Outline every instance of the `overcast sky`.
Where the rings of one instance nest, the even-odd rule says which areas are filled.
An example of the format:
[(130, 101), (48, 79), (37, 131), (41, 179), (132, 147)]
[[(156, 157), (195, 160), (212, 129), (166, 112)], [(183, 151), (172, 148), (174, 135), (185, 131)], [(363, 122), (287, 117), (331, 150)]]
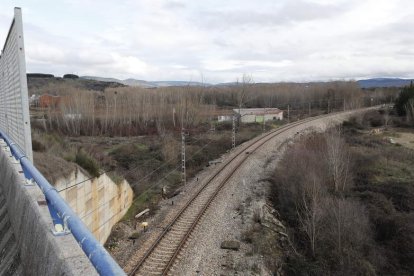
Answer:
[(149, 80), (168, 80), (201, 81), (213, 83), (235, 81), (245, 74), (250, 74), (255, 82), (299, 81), (345, 79), (357, 79), (371, 77), (414, 77), (414, 3), (410, 0), (265, 0), (258, 1), (246, 0), (175, 1), (151, 0), (63, 0), (57, 1), (35, 0), (0, 0), (0, 44), (3, 44), (12, 19), (14, 6), (22, 6), (28, 72), (52, 73), (58, 75), (69, 73), (107, 77), (144, 79)]

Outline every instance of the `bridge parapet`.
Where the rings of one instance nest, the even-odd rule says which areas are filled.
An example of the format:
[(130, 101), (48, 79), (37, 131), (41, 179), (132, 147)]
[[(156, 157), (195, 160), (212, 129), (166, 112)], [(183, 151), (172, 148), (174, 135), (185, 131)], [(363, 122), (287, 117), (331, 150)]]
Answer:
[[(33, 199), (29, 200), (32, 204), (28, 205), (24, 199), (28, 197), (27, 192), (31, 189), (37, 185), (27, 187), (27, 179), (31, 179), (33, 184), (37, 184), (42, 193), (52, 219), (54, 228), (46, 227), (46, 225), (39, 220), (38, 226), (36, 222), (39, 215), (35, 214), (30, 217), (26, 217), (26, 213), (17, 214), (17, 223), (22, 223), (26, 219), (29, 224), (25, 227), (17, 224), (15, 229), (25, 229), (25, 232), (19, 232), (18, 237), (22, 234), (26, 235), (33, 239), (30, 234), (32, 232), (30, 227), (38, 227), (43, 228), (44, 240), (51, 235), (55, 237), (55, 242), (70, 231), (75, 239), (90, 261), (100, 275), (126, 275), (123, 271), (100, 243), (95, 238), (80, 219), (62, 198), (56, 190), (33, 165), (17, 145), (14, 144), (7, 135), (0, 130), (0, 136), (4, 141), (6, 145), (1, 150), (0, 155), (4, 168), (0, 166), (0, 174), (3, 174), (4, 179), (11, 179), (7, 181), (3, 181), (1, 185), (6, 185), (2, 190), (8, 194), (7, 198), (12, 199), (16, 206), (9, 206), (8, 210), (14, 212), (17, 210), (29, 211), (28, 210), (38, 209), (38, 204), (33, 204)], [(17, 169), (18, 174), (17, 176), (15, 167), (12, 171), (6, 163), (13, 163), (20, 164), (20, 168)], [(32, 248), (28, 251), (33, 253), (33, 248), (24, 242), (21, 242), (21, 248)], [(59, 225), (64, 229), (59, 236)], [(51, 234), (51, 229), (56, 230), (55, 235)], [(66, 250), (73, 250), (73, 248), (63, 249)], [(13, 194), (8, 190), (12, 188)], [(16, 198), (21, 199), (16, 203)], [(15, 185), (19, 187), (14, 190)], [(23, 239), (25, 241), (32, 241)]]
[[(20, 8), (15, 8), (15, 13), (0, 59), (0, 137), (3, 141), (0, 145), (0, 172), (1, 202), (7, 206), (7, 213), (8, 219), (18, 247), (21, 263), (25, 275), (97, 275), (126, 275), (101, 244), (97, 240), (54, 188), (32, 164), (32, 151), (30, 127), (27, 84), (24, 51), (22, 19)], [(4, 248), (0, 248), (0, 252), (4, 252)], [(1, 242), (0, 247), (5, 245)], [(0, 273), (2, 268), (0, 262)]]
[(5, 146), (1, 146), (0, 151), (0, 185), (6, 204), (9, 219), (14, 236), (18, 246), (21, 263), (24, 275), (97, 275), (96, 271), (76, 242), (72, 235), (54, 236), (51, 230), (53, 226), (45, 201), (45, 197), (38, 186), (26, 186), (26, 180), (22, 172), (21, 164), (13, 157)]

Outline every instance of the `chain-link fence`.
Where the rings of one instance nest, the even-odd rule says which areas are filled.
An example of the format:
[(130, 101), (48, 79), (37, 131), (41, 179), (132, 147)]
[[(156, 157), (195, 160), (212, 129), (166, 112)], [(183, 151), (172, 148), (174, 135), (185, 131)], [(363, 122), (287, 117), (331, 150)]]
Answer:
[(21, 10), (19, 7), (14, 9), (15, 14), (2, 51), (0, 57), (0, 129), (6, 133), (25, 153), (28, 158), (33, 162), (32, 153), (31, 133), (30, 124), (27, 83), (23, 32)]

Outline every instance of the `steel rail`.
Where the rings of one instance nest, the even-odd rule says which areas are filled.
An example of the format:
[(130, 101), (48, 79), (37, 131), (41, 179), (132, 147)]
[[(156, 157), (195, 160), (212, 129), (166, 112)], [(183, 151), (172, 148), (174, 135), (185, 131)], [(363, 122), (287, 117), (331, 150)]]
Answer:
[[(211, 176), (208, 179), (205, 183), (189, 201), (183, 206), (179, 212), (165, 228), (144, 255), (139, 262), (128, 275), (135, 275), (147, 259), (152, 253), (167, 233), (168, 233), (175, 223), (188, 208), (214, 179), (229, 165), (238, 157), (242, 155), (246, 150), (255, 145), (258, 144), (251, 152), (255, 151), (261, 146), (276, 136), (286, 131), (299, 125), (325, 117), (344, 112), (336, 112), (338, 113), (333, 113), (316, 116), (288, 124), (258, 137), (249, 142), (249, 144), (243, 147), (215, 173)], [(166, 266), (162, 271), (162, 275), (166, 275), (174, 263), (176, 258), (192, 232), (201, 218), (221, 189), (248, 157), (247, 154), (242, 160), (238, 162), (236, 167), (230, 171), (230, 172), (211, 196), (198, 215), (182, 239)]]

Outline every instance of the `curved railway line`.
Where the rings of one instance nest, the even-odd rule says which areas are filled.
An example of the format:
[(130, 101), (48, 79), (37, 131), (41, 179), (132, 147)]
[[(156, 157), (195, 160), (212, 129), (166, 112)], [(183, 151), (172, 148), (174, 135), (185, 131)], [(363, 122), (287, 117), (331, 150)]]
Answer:
[(193, 195), (161, 233), (134, 268), (128, 275), (169, 275), (174, 264), (182, 249), (188, 240), (191, 234), (214, 199), (221, 189), (248, 157), (252, 153), (264, 144), (276, 136), (297, 126), (306, 123), (325, 117), (335, 115), (331, 114), (323, 115), (306, 119), (283, 126), (277, 129), (255, 138), (246, 145), (236, 150), (235, 154), (228, 160), (222, 164), (221, 168), (209, 177), (198, 191)]

